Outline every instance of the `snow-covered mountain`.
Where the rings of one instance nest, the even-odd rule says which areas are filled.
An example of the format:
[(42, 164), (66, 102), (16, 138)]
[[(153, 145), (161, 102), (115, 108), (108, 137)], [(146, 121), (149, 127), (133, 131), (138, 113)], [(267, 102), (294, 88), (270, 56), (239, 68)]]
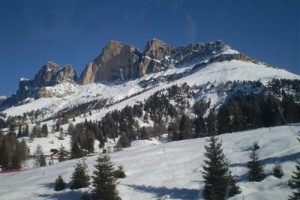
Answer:
[[(156, 39), (151, 39), (147, 44), (145, 49), (142, 53), (135, 47), (118, 42), (113, 41), (108, 43), (100, 55), (88, 65), (81, 75), (81, 77), (77, 83), (76, 72), (69, 66), (62, 69), (57, 64), (50, 62), (41, 68), (33, 80), (22, 79), (20, 82), (20, 87), (18, 91), (0, 103), (0, 107), (7, 116), (13, 116), (20, 115), (31, 112), (34, 110), (40, 113), (38, 120), (43, 120), (56, 118), (63, 115), (64, 112), (69, 111), (83, 105), (89, 106), (83, 112), (90, 110), (98, 110), (98, 115), (102, 116), (109, 110), (116, 109), (120, 109), (126, 105), (132, 105), (138, 102), (142, 102), (157, 91), (171, 87), (173, 85), (181, 85), (185, 83), (191, 86), (201, 86), (205, 87), (216, 86), (232, 81), (259, 81), (266, 86), (268, 82), (277, 79), (300, 80), (300, 76), (281, 69), (274, 68), (242, 54), (220, 41), (212, 42), (205, 44), (191, 44), (184, 47), (175, 47), (167, 45), (163, 42)], [(213, 92), (208, 92), (201, 97), (215, 106), (226, 96), (221, 96)]]
[[(300, 109), (300, 76), (281, 69), (275, 68), (247, 56), (232, 48), (221, 41), (193, 44), (182, 47), (170, 46), (157, 39), (151, 39), (147, 43), (144, 51), (139, 51), (136, 47), (114, 41), (109, 42), (98, 56), (86, 66), (78, 79), (72, 66), (61, 67), (53, 62), (49, 62), (38, 71), (33, 80), (21, 78), (18, 91), (8, 97), (0, 98), (0, 144), (2, 138), (17, 137), (25, 140), (30, 150), (30, 155), (34, 155), (38, 145), (42, 145), (44, 155), (50, 156), (52, 150), (63, 148), (69, 150), (73, 141), (77, 141), (82, 149), (90, 153), (101, 152), (102, 148), (113, 149), (123, 136), (131, 143), (131, 147), (111, 154), (114, 162), (123, 165), (128, 177), (120, 182), (118, 189), (123, 199), (200, 199), (203, 188), (201, 173), (205, 140), (203, 137), (213, 134), (234, 133), (220, 136), (224, 145), (224, 152), (231, 162), (230, 167), (243, 192), (231, 199), (286, 199), (291, 192), (287, 185), (292, 173), (295, 161), (299, 156), (299, 146), (296, 139), (299, 135)], [(68, 189), (58, 193), (53, 191), (53, 180), (60, 174), (68, 182), (76, 161), (71, 160), (50, 166), (14, 173), (0, 174), (0, 199), (79, 199), (80, 193), (86, 189), (72, 191)], [(268, 176), (260, 183), (248, 182), (246, 178), (248, 157), (251, 144), (257, 140), (261, 147), (257, 152), (264, 163)], [(282, 179), (275, 178), (270, 174), (274, 165), (277, 161), (281, 162), (285, 174)], [(96, 157), (88, 157), (89, 172), (92, 173)], [(13, 146), (12, 141), (18, 144), (18, 140), (9, 138), (2, 147)], [(32, 159), (21, 164), (26, 169), (33, 167)], [(42, 132), (42, 127), (49, 127), (49, 131)], [(93, 147), (89, 152), (86, 142)], [(279, 126), (294, 122), (292, 126)], [(7, 152), (16, 150), (7, 147)]]

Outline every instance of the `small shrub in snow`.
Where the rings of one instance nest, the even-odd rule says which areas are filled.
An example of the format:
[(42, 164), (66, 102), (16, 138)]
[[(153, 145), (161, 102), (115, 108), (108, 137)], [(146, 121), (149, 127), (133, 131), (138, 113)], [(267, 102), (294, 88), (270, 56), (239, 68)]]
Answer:
[(62, 175), (59, 175), (55, 182), (54, 190), (57, 191), (59, 191), (64, 190), (66, 185), (64, 181), (61, 176)]
[(118, 169), (114, 171), (114, 174), (115, 178), (125, 178), (126, 176), (125, 172), (123, 168), (123, 166), (118, 166)]
[(273, 175), (278, 178), (281, 178), (284, 174), (280, 163), (276, 163), (274, 167), (273, 168)]

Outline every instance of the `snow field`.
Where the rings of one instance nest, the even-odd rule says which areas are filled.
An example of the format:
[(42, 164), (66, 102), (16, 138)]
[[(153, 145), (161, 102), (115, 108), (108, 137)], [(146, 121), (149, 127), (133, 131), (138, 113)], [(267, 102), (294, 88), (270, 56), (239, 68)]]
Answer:
[[(189, 200), (200, 199), (203, 187), (201, 170), (202, 171), (204, 148), (206, 143), (205, 138), (196, 139), (165, 143), (158, 140), (146, 140), (133, 142), (132, 147), (111, 154), (112, 160), (116, 165), (123, 165), (127, 175), (126, 179), (119, 179), (118, 190), (122, 200), (139, 200), (156, 199), (160, 197), (167, 199), (185, 199)], [(242, 191), (242, 193), (231, 198), (232, 199), (240, 199), (253, 200), (262, 199), (267, 200), (282, 199), (286, 199), (292, 191), (287, 184), (295, 168), (295, 161), (300, 159), (300, 144), (296, 139), (300, 129), (300, 124), (290, 126), (294, 132), (292, 132), (288, 126), (265, 128), (223, 135), (219, 136), (223, 143), (223, 150), (230, 163), (229, 167), (237, 179)], [(53, 188), (55, 179), (61, 174), (66, 183), (70, 181), (71, 174), (73, 173), (76, 160), (71, 160), (49, 166), (23, 171), (18, 173), (0, 174), (0, 199), (20, 199), (24, 200), (28, 199), (80, 199), (80, 193), (89, 189), (74, 190), (66, 189), (60, 192), (55, 192)], [(254, 141), (257, 141), (260, 147), (257, 151), (259, 158), (263, 162), (267, 176), (262, 182), (247, 182), (247, 169), (246, 165), (249, 160), (250, 148)], [(277, 161), (281, 163), (285, 175), (280, 179), (276, 178), (271, 174), (273, 166)], [(97, 156), (87, 158), (90, 176), (92, 174)]]

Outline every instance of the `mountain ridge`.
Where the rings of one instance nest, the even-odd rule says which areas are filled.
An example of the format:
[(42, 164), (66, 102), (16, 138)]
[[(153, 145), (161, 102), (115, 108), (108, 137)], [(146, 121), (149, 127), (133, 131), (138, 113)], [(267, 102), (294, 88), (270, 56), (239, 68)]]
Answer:
[[(112, 102), (120, 101), (126, 97), (141, 93), (148, 90), (156, 91), (158, 86), (166, 87), (167, 85), (189, 83), (190, 85), (194, 84), (219, 83), (230, 81), (247, 80), (254, 81), (259, 80), (264, 82), (265, 84), (275, 78), (280, 79), (284, 78), (291, 79), (300, 79), (299, 75), (293, 74), (284, 70), (272, 68), (233, 49), (221, 41), (210, 42), (206, 44), (199, 43), (195, 44), (190, 44), (184, 47), (175, 47), (169, 46), (162, 41), (157, 39), (152, 39), (147, 42), (144, 52), (139, 52), (136, 47), (115, 41), (111, 41), (103, 48), (102, 53), (89, 64), (82, 73), (78, 80), (75, 71), (70, 65), (62, 69), (58, 64), (49, 61), (35, 76), (33, 80), (22, 79), (19, 84), (19, 88), (16, 93), (5, 99), (0, 102), (0, 108), (2, 111), (12, 106), (16, 106), (29, 103), (41, 98), (59, 98), (52, 101), (61, 103), (58, 108), (64, 109), (63, 105), (69, 107), (74, 104), (68, 98), (74, 99), (79, 104), (86, 102), (98, 101), (102, 98)], [(87, 73), (91, 73), (89, 78), (83, 78)], [(89, 89), (97, 87), (94, 92)], [(119, 68), (122, 64), (123, 70)], [(65, 104), (61, 102), (70, 102)]]

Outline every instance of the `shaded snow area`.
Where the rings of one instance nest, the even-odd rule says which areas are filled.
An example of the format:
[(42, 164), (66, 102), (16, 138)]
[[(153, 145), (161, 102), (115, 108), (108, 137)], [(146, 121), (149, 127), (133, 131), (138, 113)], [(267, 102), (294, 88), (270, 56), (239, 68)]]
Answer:
[[(205, 138), (195, 139), (167, 143), (163, 137), (162, 140), (154, 140), (134, 141), (131, 147), (118, 152), (111, 153), (112, 160), (116, 165), (123, 165), (127, 175), (126, 179), (118, 179), (119, 183), (117, 187), (120, 197), (125, 200), (177, 199), (184, 199), (188, 200), (201, 199), (202, 190), (204, 186), (201, 172), (204, 158), (204, 146), (206, 143)], [(300, 124), (297, 125), (265, 128), (223, 135), (219, 136), (223, 143), (224, 152), (230, 163), (229, 168), (237, 178), (239, 186), (241, 187), (242, 193), (230, 199), (263, 200), (287, 199), (288, 195), (292, 192), (287, 183), (295, 169), (296, 160), (300, 160), (300, 145), (296, 138), (300, 135)], [(19, 200), (54, 199), (79, 200), (82, 192), (91, 189), (89, 188), (74, 190), (66, 189), (56, 193), (53, 188), (55, 179), (61, 174), (66, 183), (70, 181), (71, 174), (73, 173), (76, 160), (71, 160), (45, 167), (27, 170), (21, 172), (15, 173), (0, 174), (0, 199), (7, 200), (21, 199)], [(247, 162), (249, 161), (250, 147), (256, 140), (260, 147), (257, 151), (258, 156), (264, 165), (265, 170), (268, 175), (262, 182), (247, 182)], [(281, 179), (275, 178), (272, 174), (272, 168), (276, 162), (280, 162), (284, 171), (284, 175)], [(90, 176), (92, 174), (97, 156), (87, 158)], [(46, 142), (43, 146), (47, 146)]]

